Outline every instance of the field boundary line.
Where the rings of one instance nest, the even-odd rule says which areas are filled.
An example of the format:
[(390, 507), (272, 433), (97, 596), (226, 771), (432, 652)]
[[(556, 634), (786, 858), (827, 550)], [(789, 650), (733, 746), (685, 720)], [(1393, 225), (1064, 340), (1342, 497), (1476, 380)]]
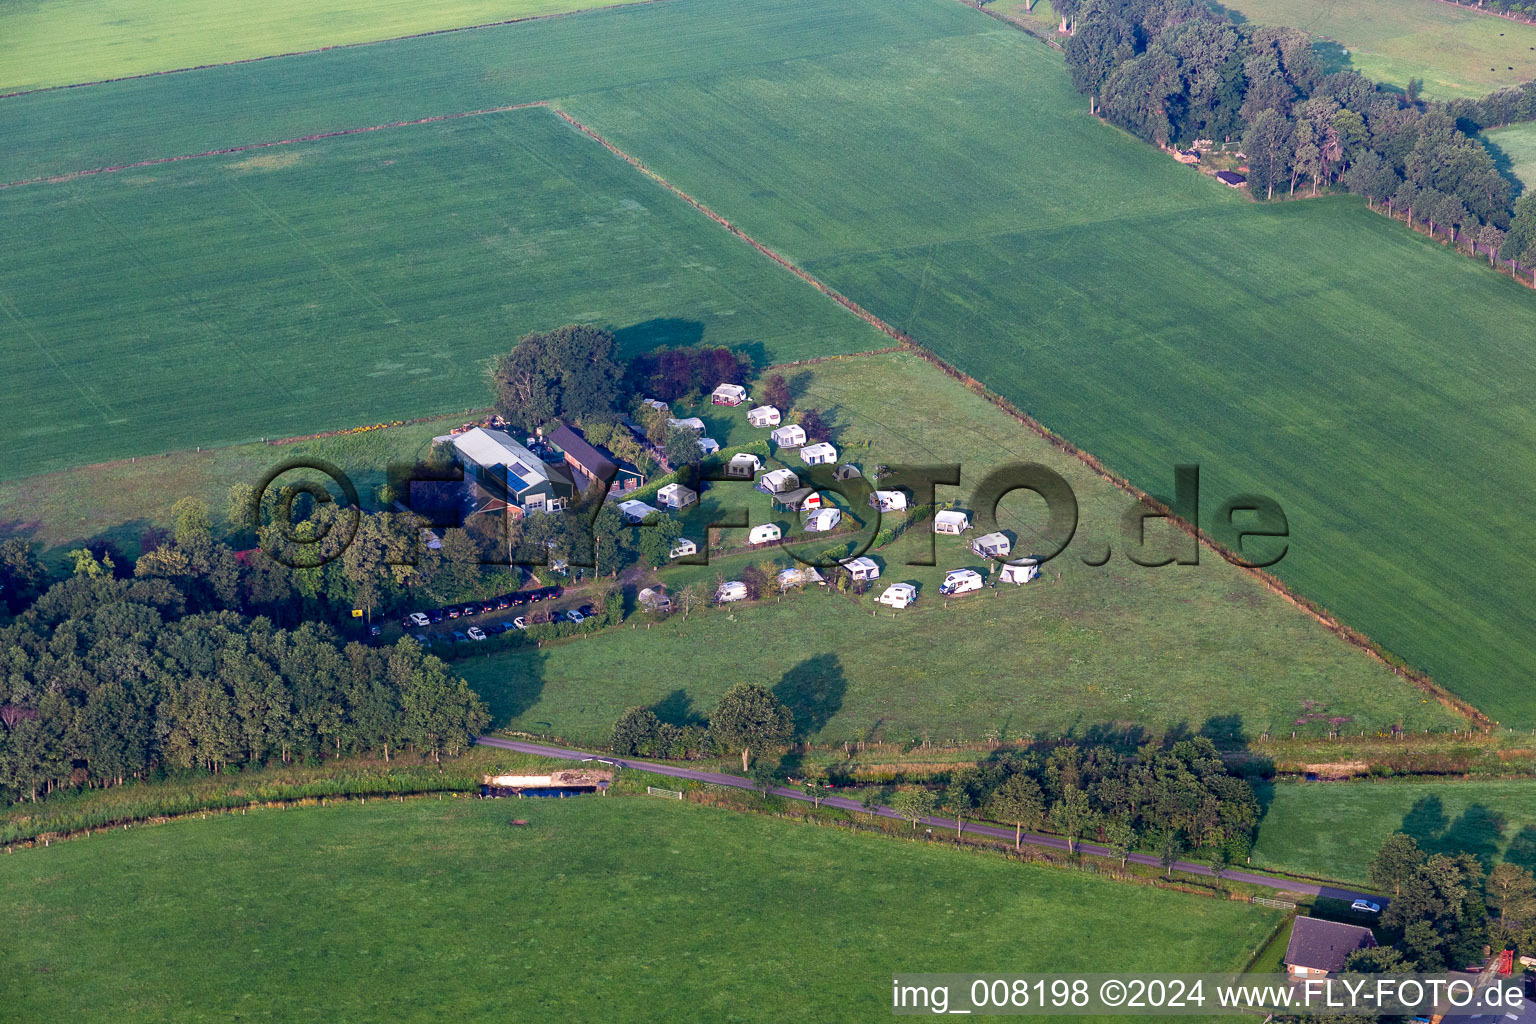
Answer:
[(528, 15), (496, 21), (437, 29), (383, 38), (319, 46), (311, 48), (146, 72), (101, 79), (9, 91), (0, 94), (2, 100), (43, 93), (85, 88), (226, 67), (233, 67), (267, 61), (391, 43), (570, 17), (629, 7), (642, 7), (665, 2), (665, 0), (618, 0), (612, 3), (535, 15)]
[(1229, 552), (1205, 531), (1175, 515), (1173, 511), (1123, 477), (1109, 470), (1101, 460), (1059, 435), (980, 382), (929, 351), (909, 335), (880, 318), (755, 238), (565, 111), (550, 104), (550, 110), (621, 159), (755, 249), (985, 399), (1061, 451), (1079, 460), (1103, 479), (1163, 515), (1178, 528), (1355, 647), (1369, 655), (1455, 713), (1486, 730), (1496, 724), (1473, 705), (1435, 683), (1428, 674), (1406, 664), (1369, 637), (1340, 620), (1321, 605), (1293, 591), (1286, 583), (1262, 569), (1243, 565), (1236, 554)]
[(58, 184), (93, 176), (211, 157), (237, 154), (262, 149), (330, 139), (391, 129), (437, 123), (486, 115), (547, 106), (549, 101), (538, 100), (516, 104), (359, 127), (339, 129), (290, 138), (252, 143), (187, 154), (154, 158), (123, 164), (87, 169), (0, 183), (0, 190), (39, 184)]

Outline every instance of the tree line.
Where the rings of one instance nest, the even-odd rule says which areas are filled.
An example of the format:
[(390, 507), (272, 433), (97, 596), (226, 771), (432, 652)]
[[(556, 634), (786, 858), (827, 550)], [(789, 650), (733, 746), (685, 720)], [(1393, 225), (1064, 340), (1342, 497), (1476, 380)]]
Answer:
[[(1512, 190), (1483, 146), (1458, 125), (1457, 116), (1470, 118), (1473, 107), (1420, 102), (1415, 81), (1404, 96), (1385, 90), (1355, 71), (1327, 72), (1315, 58), (1308, 35), (1296, 29), (1230, 24), (1220, 9), (1196, 0), (1068, 0), (1063, 8), (1077, 27), (1066, 47), (1066, 61), (1075, 86), (1105, 118), (1149, 142), (1169, 147), (1239, 138), (1248, 162), (1248, 188), (1255, 197), (1269, 199), (1278, 191), (1339, 186), (1423, 222), (1431, 231), (1474, 240), (1485, 250), (1524, 262), (1536, 253), (1536, 206), (1511, 210)], [(1498, 111), (1522, 110), (1533, 101), (1522, 93), (1519, 100), (1494, 104)]]
[(1497, 950), (1511, 948), (1527, 954), (1536, 953), (1536, 880), (1529, 870), (1509, 862), (1490, 866), (1472, 854), (1427, 854), (1411, 836), (1397, 832), (1385, 841), (1369, 867), (1369, 883), (1391, 896), (1378, 929), (1388, 941), (1378, 948), (1356, 951), (1346, 964), (1346, 969), (1365, 973), (1436, 972), (1463, 969), (1482, 962), (1485, 946)]
[(0, 630), (0, 794), (32, 801), (62, 787), (115, 785), (166, 769), (226, 770), (257, 764), (371, 751), (390, 757), (404, 747), (436, 759), (461, 752), (490, 720), (485, 706), (461, 679), (407, 638), (387, 650), (340, 642), (331, 627), (310, 622), (291, 630), (229, 610), (199, 608), (195, 598), (170, 579), (145, 575), (122, 580), (89, 553), (81, 553), (75, 575), (48, 588)]

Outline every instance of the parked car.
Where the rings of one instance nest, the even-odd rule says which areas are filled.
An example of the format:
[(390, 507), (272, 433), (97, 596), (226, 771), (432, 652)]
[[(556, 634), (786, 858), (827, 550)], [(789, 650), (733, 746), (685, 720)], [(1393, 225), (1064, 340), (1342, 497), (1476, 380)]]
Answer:
[(481, 607), (477, 604), (468, 604), (463, 607), (461, 615), (466, 616), (473, 616), (481, 613)]
[(498, 606), (494, 600), (484, 602), (480, 605), (479, 610), (482, 613), (489, 613), (498, 610)]
[(572, 608), (564, 613), (566, 618), (572, 623), (578, 624), (584, 621), (585, 617), (581, 611)]
[(594, 606), (590, 604), (586, 604), (579, 607), (578, 611), (585, 617), (591, 617), (595, 615), (596, 611)]
[(467, 642), (467, 638), (464, 632), (454, 631), (452, 635), (454, 643), (460, 643)]
[(514, 618), (512, 625), (519, 630), (525, 630), (527, 627), (527, 622), (525, 617), (519, 616), (519, 617)]
[(446, 614), (447, 618), (454, 619), (460, 617), (461, 612), (459, 608), (455, 607), (447, 609)]
[(509, 608), (511, 604), (511, 599), (509, 595), (498, 598), (495, 603), (495, 610), (503, 610)]
[(428, 626), (430, 623), (430, 619), (425, 613), (419, 612), (415, 612), (406, 617), (406, 623), (407, 627), (415, 627), (419, 628)]
[(438, 609), (427, 612), (426, 616), (430, 624), (436, 624), (441, 623), (446, 616), (442, 610)]
[(380, 637), (382, 634), (382, 626), (378, 625), (370, 626), (369, 633), (370, 637)]
[(1379, 913), (1381, 909), (1380, 905), (1365, 899), (1356, 899), (1351, 906), (1352, 910), (1362, 913), (1375, 914)]
[(468, 629), (467, 634), (470, 639), (474, 641), (483, 641), (487, 639), (487, 635), (484, 630), (477, 626), (473, 626)]

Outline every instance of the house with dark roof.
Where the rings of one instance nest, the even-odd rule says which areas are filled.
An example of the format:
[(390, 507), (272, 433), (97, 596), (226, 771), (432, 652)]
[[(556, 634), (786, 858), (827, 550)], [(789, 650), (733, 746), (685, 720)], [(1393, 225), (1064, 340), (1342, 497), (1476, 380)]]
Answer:
[(1369, 928), (1308, 917), (1296, 917), (1284, 959), (1288, 973), (1294, 977), (1321, 977), (1341, 971), (1349, 955), (1359, 949), (1378, 946), (1374, 935)]
[(611, 480), (610, 493), (625, 493), (644, 485), (644, 475), (635, 467), (619, 461), (591, 444), (577, 431), (563, 423), (547, 435), (546, 440), (560, 451), (572, 477), (580, 490), (585, 491), (594, 481)]
[(1240, 173), (1227, 170), (1216, 172), (1215, 176), (1217, 180), (1230, 187), (1237, 188), (1243, 186), (1247, 180), (1246, 176)]
[(546, 463), (503, 431), (478, 427), (452, 437), (455, 456), (464, 470), (466, 484), (469, 489), (469, 513), (518, 510), (547, 512), (562, 509), (575, 495), (575, 485), (560, 467)]

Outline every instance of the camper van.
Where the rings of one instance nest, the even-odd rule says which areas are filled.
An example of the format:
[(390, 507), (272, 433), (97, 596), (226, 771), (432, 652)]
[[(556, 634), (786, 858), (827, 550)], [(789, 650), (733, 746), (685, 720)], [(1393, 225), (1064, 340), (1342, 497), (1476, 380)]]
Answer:
[(718, 603), (730, 603), (747, 599), (748, 593), (745, 583), (738, 581), (729, 581), (722, 584), (718, 589), (715, 596)]
[(878, 598), (878, 603), (897, 609), (905, 608), (914, 602), (917, 597), (916, 587), (907, 583), (895, 583), (888, 587)]
[(947, 572), (939, 592), (945, 596), (953, 596), (981, 589), (983, 585), (983, 577), (973, 569), (958, 569)]

